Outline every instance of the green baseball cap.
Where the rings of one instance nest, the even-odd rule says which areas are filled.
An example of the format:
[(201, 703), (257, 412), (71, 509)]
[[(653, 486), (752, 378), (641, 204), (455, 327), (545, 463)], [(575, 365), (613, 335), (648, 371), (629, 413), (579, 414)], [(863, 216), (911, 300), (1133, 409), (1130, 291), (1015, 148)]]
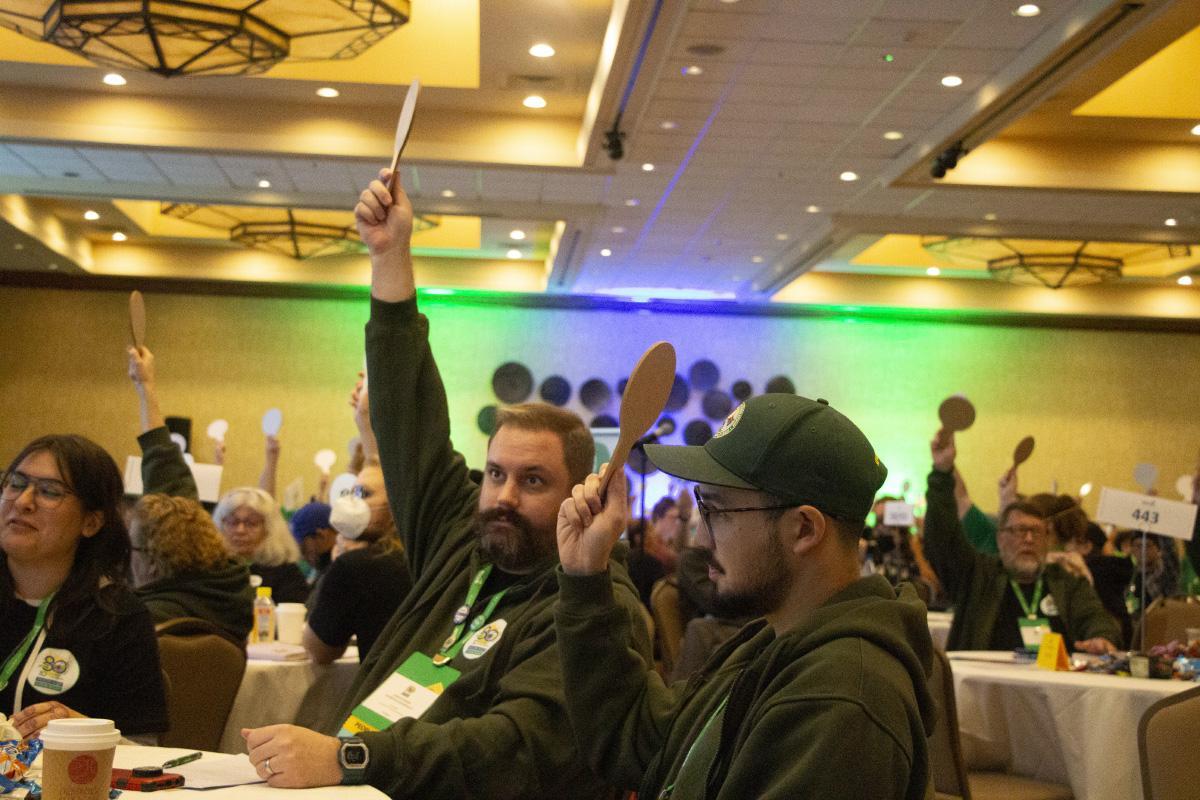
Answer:
[(693, 482), (766, 491), (788, 503), (812, 505), (829, 515), (853, 521), (865, 518), (888, 472), (866, 437), (854, 423), (821, 399), (813, 400), (793, 394), (762, 394), (741, 404), (728, 416), (713, 437), (703, 446), (645, 445), (646, 455), (662, 472)]

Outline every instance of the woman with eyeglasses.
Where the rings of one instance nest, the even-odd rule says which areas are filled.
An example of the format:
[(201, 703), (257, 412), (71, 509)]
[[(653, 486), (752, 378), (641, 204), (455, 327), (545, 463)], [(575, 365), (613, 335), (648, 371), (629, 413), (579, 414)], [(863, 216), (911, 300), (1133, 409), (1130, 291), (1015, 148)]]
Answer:
[(0, 709), (25, 738), (38, 734), (51, 719), (73, 716), (112, 718), (124, 736), (150, 739), (169, 728), (154, 628), (148, 611), (128, 587), (130, 542), (119, 508), (123, 494), (122, 478), (112, 458), (96, 444), (81, 436), (57, 435), (36, 438), (15, 457), (0, 480)]
[(227, 547), (233, 555), (248, 563), (251, 574), (261, 576), (261, 585), (272, 588), (272, 601), (277, 603), (288, 602), (305, 603), (310, 588), (298, 565), (300, 552), (277, 503), (267, 492), (255, 487), (240, 487), (227, 492), (220, 500), (214, 512), (213, 519), (224, 538)]

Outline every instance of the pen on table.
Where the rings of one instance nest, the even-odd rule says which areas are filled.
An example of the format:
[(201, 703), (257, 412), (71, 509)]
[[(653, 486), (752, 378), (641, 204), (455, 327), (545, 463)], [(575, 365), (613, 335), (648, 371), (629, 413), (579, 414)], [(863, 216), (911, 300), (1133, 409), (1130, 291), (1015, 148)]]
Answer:
[(198, 751), (173, 759), (167, 761), (162, 764), (162, 768), (165, 769), (176, 767), (198, 760), (203, 756), (203, 752)]

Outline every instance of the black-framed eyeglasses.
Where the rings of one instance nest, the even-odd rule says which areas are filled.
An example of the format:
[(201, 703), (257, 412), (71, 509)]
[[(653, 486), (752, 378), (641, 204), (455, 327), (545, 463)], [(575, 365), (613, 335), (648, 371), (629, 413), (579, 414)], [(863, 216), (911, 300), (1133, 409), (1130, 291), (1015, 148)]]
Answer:
[(1005, 526), (998, 529), (1000, 533), (1015, 536), (1019, 542), (1027, 537), (1037, 539), (1047, 534), (1047, 530), (1044, 526), (1040, 527), (1028, 525), (1015, 525), (1013, 526)]
[(796, 507), (798, 504), (751, 507), (721, 508), (710, 506), (702, 499), (698, 487), (693, 487), (693, 491), (696, 507), (700, 514), (702, 522), (710, 531), (712, 530), (711, 515), (716, 514), (723, 514), (752, 512), (781, 511)]
[(67, 496), (75, 493), (63, 482), (57, 479), (32, 477), (18, 470), (14, 470), (5, 474), (0, 485), (0, 496), (5, 500), (14, 501), (22, 495), (30, 486), (34, 487), (35, 495), (39, 503), (48, 509), (57, 508)]

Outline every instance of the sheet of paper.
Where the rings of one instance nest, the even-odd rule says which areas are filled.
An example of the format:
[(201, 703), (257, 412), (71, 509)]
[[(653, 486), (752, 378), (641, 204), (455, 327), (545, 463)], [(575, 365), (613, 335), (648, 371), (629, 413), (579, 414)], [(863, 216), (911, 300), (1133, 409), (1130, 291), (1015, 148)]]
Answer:
[(170, 770), (185, 777), (185, 789), (205, 789), (229, 786), (237, 786), (264, 782), (246, 754), (230, 755), (205, 754), (201, 759)]
[[(196, 463), (192, 462), (188, 464), (197, 485), (200, 501), (216, 503), (220, 498), (220, 487), (223, 470), (223, 466), (212, 464)], [(140, 456), (128, 456), (124, 474), (124, 482), (125, 492), (132, 495), (141, 495), (143, 491), (141, 468), (142, 460)]]
[(1158, 534), (1187, 541), (1192, 538), (1197, 506), (1156, 496), (1135, 493), (1103, 487), (1101, 491), (1100, 502), (1095, 518), (1099, 522), (1111, 523), (1121, 527)]

